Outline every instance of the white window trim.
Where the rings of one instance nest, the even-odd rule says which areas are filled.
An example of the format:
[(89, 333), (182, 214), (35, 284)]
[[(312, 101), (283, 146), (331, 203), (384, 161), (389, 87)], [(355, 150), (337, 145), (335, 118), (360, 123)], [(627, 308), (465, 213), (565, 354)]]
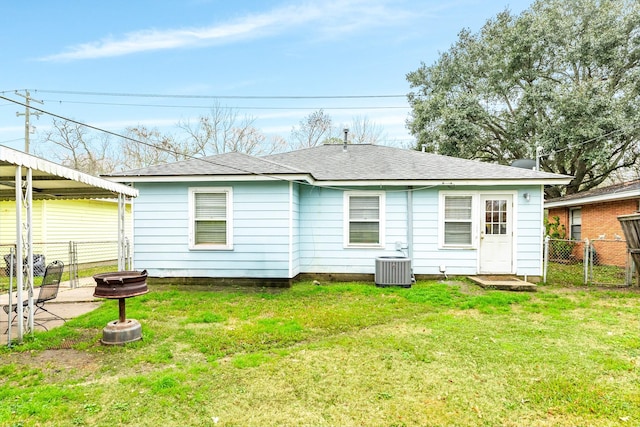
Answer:
[[(438, 245), (439, 249), (477, 249), (478, 242), (477, 235), (477, 231), (479, 227), (479, 220), (478, 207), (479, 193), (477, 192), (459, 191), (439, 191), (438, 216)], [(466, 245), (458, 244), (445, 244), (445, 196), (467, 197), (471, 197), (471, 243)]]
[[(188, 206), (189, 214), (189, 250), (233, 250), (233, 193), (231, 187), (189, 187), (189, 194)], [(225, 245), (215, 244), (195, 244), (195, 193), (226, 193), (226, 231), (227, 241)]]
[[(343, 244), (344, 248), (374, 248), (376, 249), (385, 247), (385, 234), (386, 212), (386, 193), (383, 191), (345, 191), (343, 201)], [(379, 196), (379, 216), (378, 220), (379, 228), (379, 242), (376, 244), (365, 243), (367, 244), (358, 244), (350, 243), (349, 239), (350, 223), (350, 209), (350, 198), (360, 196)]]

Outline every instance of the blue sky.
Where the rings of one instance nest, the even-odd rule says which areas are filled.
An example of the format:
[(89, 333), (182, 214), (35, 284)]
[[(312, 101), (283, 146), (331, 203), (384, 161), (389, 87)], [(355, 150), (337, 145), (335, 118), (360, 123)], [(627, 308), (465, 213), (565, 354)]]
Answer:
[[(34, 99), (43, 100), (45, 105), (33, 104), (47, 111), (119, 133), (127, 127), (141, 125), (176, 134), (176, 122), (192, 120), (208, 112), (214, 103), (255, 118), (254, 125), (267, 135), (289, 136), (292, 128), (313, 111), (323, 109), (339, 128), (356, 117), (365, 118), (381, 127), (389, 143), (408, 144), (412, 139), (404, 124), (410, 111), (405, 96), (410, 90), (405, 76), (423, 63), (431, 64), (457, 40), (457, 34), (465, 27), (475, 32), (490, 18), (506, 8), (517, 14), (528, 8), (532, 0), (355, 0), (327, 1), (119, 0), (92, 2), (77, 0), (35, 0), (27, 2), (2, 2), (0, 34), (3, 66), (0, 70), (0, 94), (23, 102), (13, 91), (29, 89)], [(24, 144), (24, 118), (15, 116), (23, 108), (0, 99), (0, 144), (23, 150)], [(32, 121), (40, 133), (50, 125), (51, 118), (44, 116)], [(134, 96), (139, 94), (158, 95), (180, 95), (180, 97)], [(364, 98), (339, 98), (348, 96), (368, 96)], [(377, 97), (384, 95), (404, 95), (400, 97)]]

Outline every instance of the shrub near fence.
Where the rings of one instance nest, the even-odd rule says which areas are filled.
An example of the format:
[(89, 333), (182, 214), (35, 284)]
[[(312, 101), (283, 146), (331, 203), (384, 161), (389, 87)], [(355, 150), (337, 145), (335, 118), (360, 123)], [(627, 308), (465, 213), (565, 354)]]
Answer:
[(564, 239), (549, 239), (549, 250), (548, 252), (550, 261), (563, 264), (582, 264), (584, 256), (584, 242), (580, 241)]

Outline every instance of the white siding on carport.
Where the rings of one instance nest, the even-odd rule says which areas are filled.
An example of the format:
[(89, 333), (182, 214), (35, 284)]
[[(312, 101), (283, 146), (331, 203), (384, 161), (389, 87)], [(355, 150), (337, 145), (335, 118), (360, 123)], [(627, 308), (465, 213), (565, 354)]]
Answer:
[[(118, 254), (117, 240), (118, 236), (118, 205), (116, 201), (87, 199), (73, 200), (34, 200), (32, 204), (32, 229), (34, 253), (44, 253), (47, 260), (61, 260), (68, 265), (69, 259), (69, 242), (74, 240), (78, 245), (77, 261), (79, 264), (117, 260)], [(0, 245), (14, 245), (16, 240), (15, 213), (15, 201), (0, 201), (0, 214), (2, 225), (0, 229)], [(131, 208), (131, 202), (125, 205), (125, 236), (131, 241), (133, 236)]]

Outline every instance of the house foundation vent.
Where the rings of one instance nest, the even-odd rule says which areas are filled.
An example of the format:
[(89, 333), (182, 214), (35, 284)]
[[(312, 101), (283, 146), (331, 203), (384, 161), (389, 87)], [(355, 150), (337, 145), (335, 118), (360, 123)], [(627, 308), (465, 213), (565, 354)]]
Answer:
[(376, 258), (375, 263), (375, 285), (383, 287), (390, 286), (411, 287), (412, 283), (412, 279), (411, 262), (410, 258), (399, 256), (384, 256)]

